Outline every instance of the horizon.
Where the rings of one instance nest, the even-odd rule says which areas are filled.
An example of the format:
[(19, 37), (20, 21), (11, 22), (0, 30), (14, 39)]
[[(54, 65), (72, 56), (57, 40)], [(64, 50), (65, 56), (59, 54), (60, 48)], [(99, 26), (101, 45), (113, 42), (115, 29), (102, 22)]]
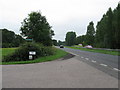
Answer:
[[(5, 28), (9, 30), (13, 31), (17, 34), (20, 34), (19, 28), (20, 30), (21, 23), (28, 15), (30, 13), (33, 11), (38, 11), (40, 10), (43, 16), (45, 16), (47, 20), (55, 34), (56, 35), (52, 38), (54, 39), (62, 41), (65, 41), (65, 36), (67, 32), (71, 31), (76, 32), (77, 37), (78, 36), (85, 35), (89, 22), (93, 21), (95, 29), (96, 29), (96, 25), (97, 23), (107, 11), (111, 6), (112, 10), (114, 10), (117, 6), (119, 2), (119, 0), (113, 1), (108, 1), (110, 0), (105, 1), (101, 0), (90, 0), (92, 1), (84, 0), (80, 0), (82, 1), (76, 0), (70, 0), (72, 1), (66, 0), (57, 0), (59, 1), (51, 0), (52, 1), (47, 0), (43, 1), (40, 0), (30, 1), (28, 4), (27, 0), (26, 1), (22, 0), (17, 2), (14, 0), (9, 1), (3, 0), (1, 0), (0, 2), (2, 9), (1, 7), (1, 12), (4, 14), (1, 14), (1, 22), (0, 20), (1, 25), (0, 28), (3, 29)], [(11, 7), (9, 7), (9, 4), (11, 4)], [(18, 7), (21, 6), (22, 4), (22, 7)]]

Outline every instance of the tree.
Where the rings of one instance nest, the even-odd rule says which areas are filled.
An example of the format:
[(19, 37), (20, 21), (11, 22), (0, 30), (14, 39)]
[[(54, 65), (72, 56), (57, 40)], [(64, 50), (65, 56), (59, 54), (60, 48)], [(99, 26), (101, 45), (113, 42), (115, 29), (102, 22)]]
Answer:
[(22, 25), (20, 29), (20, 30), (22, 33), (20, 34), (27, 38), (32, 39), (36, 42), (39, 42), (47, 46), (53, 45), (52, 44), (52, 36), (54, 35), (54, 31), (50, 29), (52, 28), (51, 27), (47, 21), (46, 17), (41, 15), (41, 13), (39, 12), (30, 12), (32, 13), (28, 14), (28, 17), (24, 19), (23, 23), (22, 21)]
[(52, 40), (53, 45), (57, 46), (58, 45), (57, 40), (53, 39), (55, 40)]
[(91, 21), (87, 27), (86, 40), (86, 44), (93, 45), (94, 43), (94, 38), (95, 34), (94, 23)]
[(85, 45), (85, 35), (81, 35), (83, 36), (78, 36), (76, 39), (76, 44), (81, 44)]
[(75, 45), (76, 41), (76, 33), (74, 32), (67, 32), (65, 40), (66, 41), (66, 45), (70, 46)]
[(119, 48), (120, 50), (120, 2), (117, 7), (117, 23), (118, 23), (116, 27), (118, 27), (118, 29), (116, 31), (116, 36), (115, 36), (117, 44), (117, 48)]
[(103, 48), (107, 46), (105, 45), (106, 43), (105, 44), (106, 39), (105, 41), (106, 36), (105, 38), (107, 27), (107, 19), (106, 15), (103, 15), (102, 19), (97, 23), (96, 30), (95, 41), (95, 45), (96, 47), (100, 47)]
[(113, 45), (115, 44), (113, 44), (115, 39), (114, 38), (114, 32), (115, 34), (113, 27), (113, 23), (112, 25), (113, 21), (113, 13), (111, 8), (110, 7), (106, 14), (107, 19), (107, 23), (105, 24), (107, 24), (107, 28), (105, 32), (105, 44), (106, 48), (110, 48), (115, 47)]
[(109, 8), (106, 14), (104, 14), (102, 18), (98, 23), (96, 27), (95, 43), (95, 45), (98, 47), (111, 48), (116, 49), (114, 48), (119, 49), (120, 47), (120, 4), (118, 4), (117, 8), (112, 11), (112, 10), (113, 9)]
[(116, 41), (115, 45), (117, 46), (114, 46), (118, 49), (120, 49), (120, 2), (117, 7), (113, 12), (114, 13), (113, 20), (113, 26), (115, 30), (115, 36), (114, 34), (115, 38), (115, 43)]
[(0, 29), (1, 32), (2, 30), (2, 46), (3, 48), (12, 47), (17, 47), (21, 44), (24, 43), (24, 39), (19, 35), (17, 35), (12, 31), (10, 31), (6, 29)]
[(23, 36), (17, 35), (15, 33), (15, 38), (13, 42), (13, 43), (15, 46), (19, 46), (20, 44), (25, 42), (25, 40), (21, 37)]
[(63, 45), (65, 45), (65, 41), (62, 41), (58, 40), (58, 46)]
[(6, 29), (1, 29), (2, 31), (2, 43), (10, 43), (15, 39), (14, 35), (15, 37), (15, 33), (12, 31), (10, 31)]

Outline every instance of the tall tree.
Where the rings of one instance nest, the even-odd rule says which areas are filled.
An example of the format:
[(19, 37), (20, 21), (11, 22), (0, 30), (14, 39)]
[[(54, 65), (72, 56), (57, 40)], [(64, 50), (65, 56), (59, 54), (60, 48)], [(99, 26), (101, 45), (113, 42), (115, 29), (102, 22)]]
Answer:
[(94, 43), (94, 38), (95, 34), (94, 23), (91, 21), (87, 27), (86, 40), (86, 44), (93, 45)]
[(112, 11), (112, 10), (110, 7), (106, 14), (104, 14), (102, 18), (98, 23), (96, 27), (96, 33), (95, 38), (96, 42), (95, 43), (97, 47), (111, 48), (115, 49), (113, 48), (118, 48), (116, 49), (120, 48), (120, 4), (118, 4), (117, 8)]
[(15, 33), (12, 31), (10, 31), (6, 29), (1, 29), (2, 31), (2, 43), (9, 43), (13, 42), (13, 40), (15, 39), (14, 35), (15, 37)]
[(58, 40), (58, 46), (63, 45), (65, 45), (65, 41), (62, 41)]
[(113, 45), (114, 41), (114, 30), (112, 25), (113, 17), (113, 13), (111, 8), (110, 7), (106, 14), (107, 19), (107, 23), (105, 24), (107, 24), (107, 28), (105, 32), (105, 45), (107, 48), (111, 48), (115, 46), (113, 46), (114, 44)]
[(118, 23), (114, 26), (116, 26), (115, 33), (116, 31), (115, 36), (116, 44), (117, 46), (116, 47), (120, 49), (120, 1), (116, 9), (116, 23)]
[(52, 45), (52, 36), (54, 35), (54, 31), (50, 29), (52, 28), (51, 27), (47, 21), (46, 17), (41, 15), (41, 13), (39, 12), (30, 12), (32, 13), (28, 14), (28, 17), (24, 19), (24, 22), (23, 20), (22, 25), (20, 30), (22, 33), (21, 34), (25, 37), (32, 39), (37, 42), (43, 43), (44, 45), (48, 46)]
[(57, 40), (53, 39), (52, 42), (53, 45), (57, 46), (58, 44), (57, 45)]
[(76, 44), (81, 44), (85, 45), (85, 35), (81, 35), (83, 36), (78, 36), (76, 39)]
[(101, 18), (101, 21), (98, 22), (96, 28), (95, 42), (96, 47), (99, 47), (104, 48), (105, 46), (105, 39), (106, 37), (105, 36), (107, 28), (107, 17), (104, 13), (102, 20)]
[(76, 41), (76, 33), (74, 32), (67, 32), (65, 40), (66, 44), (66, 45), (70, 46), (75, 45)]

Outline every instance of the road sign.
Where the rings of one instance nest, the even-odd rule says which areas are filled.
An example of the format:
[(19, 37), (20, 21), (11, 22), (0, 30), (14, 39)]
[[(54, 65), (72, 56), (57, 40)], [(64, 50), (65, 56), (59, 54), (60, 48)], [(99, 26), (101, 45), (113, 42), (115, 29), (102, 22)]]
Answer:
[(29, 55), (36, 55), (36, 52), (34, 51), (29, 51)]
[(34, 58), (33, 57), (32, 55), (29, 55), (29, 58), (30, 60)]
[(25, 39), (28, 41), (32, 41), (34, 39)]

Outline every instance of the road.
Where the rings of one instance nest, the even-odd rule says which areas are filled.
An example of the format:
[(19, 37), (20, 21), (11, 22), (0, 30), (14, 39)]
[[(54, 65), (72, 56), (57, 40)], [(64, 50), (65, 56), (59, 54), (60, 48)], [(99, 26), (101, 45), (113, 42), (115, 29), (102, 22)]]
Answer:
[[(93, 67), (81, 61), (76, 59), (76, 57), (74, 57), (72, 58), (63, 60), (63, 59), (56, 60), (54, 61), (39, 63), (34, 64), (10, 65), (3, 65), (2, 68), (2, 84), (3, 88), (118, 88), (118, 79), (115, 78)], [(108, 89), (111, 90), (115, 90), (113, 89)]]
[[(31, 64), (10, 65), (2, 65), (2, 87), (4, 88), (112, 88), (110, 89), (108, 90), (115, 90), (113, 88), (118, 88), (118, 80), (115, 75), (117, 74), (117, 70), (112, 69), (107, 66), (100, 64), (102, 65), (98, 65), (98, 61), (95, 62), (95, 61), (92, 62), (91, 60), (95, 59), (95, 55), (97, 54), (93, 54), (94, 57), (89, 57), (93, 55), (91, 54), (93, 53), (81, 51), (65, 48), (63, 50), (70, 52), (75, 55), (74, 57), (65, 59), (63, 58), (56, 60), (47, 62)], [(110, 70), (109, 72), (116, 73), (116, 74), (109, 75), (107, 69), (108, 70)], [(107, 72), (106, 72), (104, 71), (105, 69)], [(103, 58), (102, 56), (101, 60)], [(97, 67), (102, 67), (100, 68)], [(100, 55), (99, 53), (98, 55)], [(88, 53), (88, 56), (87, 54)]]
[[(120, 72), (120, 70), (118, 68), (118, 58), (120, 58), (120, 56), (116, 56), (112, 55), (104, 54), (91, 52), (78, 50), (76, 49), (66, 48), (62, 48), (62, 50), (64, 50), (75, 55), (76, 55), (76, 59), (81, 60), (84, 62), (85, 62), (90, 65), (91, 65), (96, 68), (112, 76), (116, 78), (118, 78), (118, 72)], [(57, 48), (59, 48), (58, 46)]]

